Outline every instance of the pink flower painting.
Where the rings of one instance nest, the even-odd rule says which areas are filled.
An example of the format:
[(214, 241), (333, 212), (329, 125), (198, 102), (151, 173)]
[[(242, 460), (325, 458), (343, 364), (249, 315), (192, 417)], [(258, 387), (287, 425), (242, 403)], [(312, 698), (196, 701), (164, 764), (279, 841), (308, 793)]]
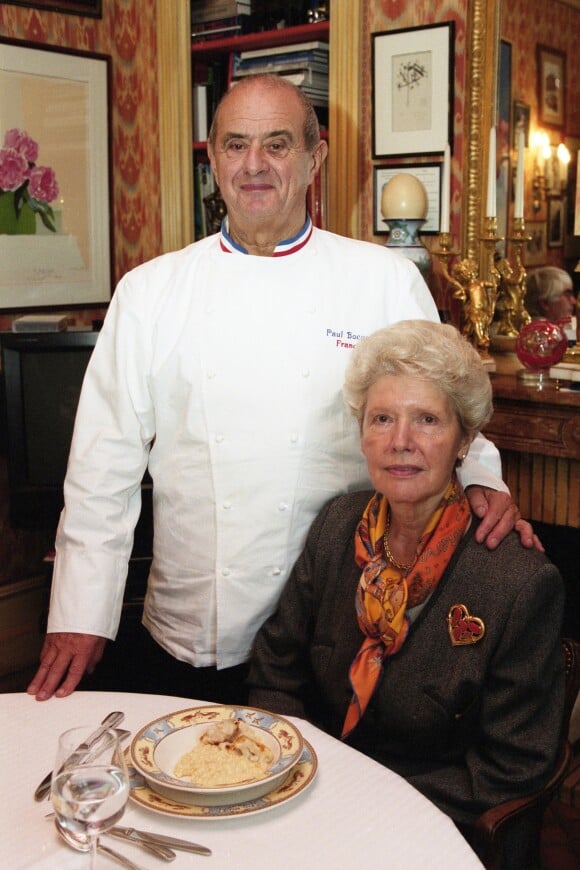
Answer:
[(0, 152), (0, 197), (12, 194), (14, 217), (18, 219), (23, 207), (28, 207), (32, 212), (38, 213), (45, 227), (56, 233), (53, 208), (49, 205), (58, 197), (59, 189), (53, 168), (37, 165), (39, 150), (38, 143), (25, 131), (15, 128), (6, 132)]

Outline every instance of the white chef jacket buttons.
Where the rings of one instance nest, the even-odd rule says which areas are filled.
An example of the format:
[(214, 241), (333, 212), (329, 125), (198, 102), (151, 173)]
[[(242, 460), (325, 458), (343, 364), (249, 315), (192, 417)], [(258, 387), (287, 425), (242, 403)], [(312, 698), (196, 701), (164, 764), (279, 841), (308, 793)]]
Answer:
[(224, 435), (222, 434), (217, 434), (215, 437), (215, 442), (218, 443), (222, 443), (224, 439)]
[(277, 576), (281, 574), (281, 568), (277, 567), (275, 567), (274, 569), (273, 567), (272, 574), (273, 576)]
[(230, 576), (230, 572), (231, 573), (229, 569), (225, 568), (226, 569), (222, 569), (221, 573), (223, 577), (227, 577)]
[(223, 502), (222, 506), (224, 510), (230, 510), (232, 506), (232, 505), (230, 501), (227, 501)]
[(280, 502), (278, 505), (278, 510), (281, 511), (286, 511), (288, 508), (288, 504), (284, 502)]
[(293, 432), (290, 436), (290, 442), (293, 443), (297, 443), (298, 441), (298, 434), (294, 433)]
[(216, 377), (216, 372), (213, 370), (208, 370), (206, 374), (207, 379), (210, 380)]
[(310, 369), (303, 369), (302, 372), (302, 377), (304, 378), (308, 378), (310, 375)]

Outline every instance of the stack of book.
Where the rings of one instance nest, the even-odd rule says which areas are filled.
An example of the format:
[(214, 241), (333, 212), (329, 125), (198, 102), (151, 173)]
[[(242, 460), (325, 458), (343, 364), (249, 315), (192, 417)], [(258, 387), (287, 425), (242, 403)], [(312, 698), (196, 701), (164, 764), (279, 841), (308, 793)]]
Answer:
[(274, 73), (287, 79), (298, 86), (310, 99), (314, 106), (328, 107), (328, 43), (316, 41), (243, 51), (234, 53), (232, 81), (237, 81), (245, 76), (261, 73)]
[(249, 26), (251, 13), (251, 0), (191, 0), (191, 37), (194, 42), (229, 37), (246, 32)]
[(193, 64), (192, 75), (193, 119), (193, 136), (195, 142), (202, 142), (207, 139), (208, 127), (215, 112), (218, 101), (228, 88), (228, 65), (223, 63), (223, 58), (220, 56), (215, 58), (207, 58), (197, 61)]

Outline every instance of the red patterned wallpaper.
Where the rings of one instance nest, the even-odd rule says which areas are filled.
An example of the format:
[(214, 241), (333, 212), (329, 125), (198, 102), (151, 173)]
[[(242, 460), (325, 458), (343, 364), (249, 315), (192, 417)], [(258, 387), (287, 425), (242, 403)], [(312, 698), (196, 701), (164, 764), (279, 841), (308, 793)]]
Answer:
[(580, 80), (580, 54), (578, 47), (580, 36), (580, 11), (557, 0), (537, 0), (531, 15), (530, 0), (510, 0), (502, 5), (502, 38), (512, 43), (512, 97), (530, 104), (532, 108), (532, 124), (536, 123), (538, 102), (537, 97), (536, 57), (535, 50), (538, 43), (563, 51), (566, 56), (567, 97), (566, 102), (566, 124), (565, 133), (567, 137), (580, 138), (580, 103), (578, 99), (578, 84)]
[[(161, 252), (157, 67), (156, 0), (103, 0), (103, 18), (97, 19), (13, 6), (4, 3), (0, 4), (0, 35), (39, 43), (111, 54), (112, 60), (112, 128), (113, 178), (114, 270), (115, 283), (131, 268)], [(96, 316), (93, 309), (84, 315), (78, 311), (78, 320), (89, 319)], [(5, 328), (12, 317), (0, 317), (0, 328)]]

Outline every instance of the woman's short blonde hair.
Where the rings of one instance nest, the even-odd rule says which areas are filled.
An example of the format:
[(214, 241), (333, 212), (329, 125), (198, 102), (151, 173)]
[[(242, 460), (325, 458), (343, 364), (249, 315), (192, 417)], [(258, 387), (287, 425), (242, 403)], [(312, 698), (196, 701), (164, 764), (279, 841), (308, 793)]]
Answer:
[(492, 390), (489, 378), (479, 354), (453, 326), (424, 320), (405, 320), (379, 330), (361, 340), (353, 351), (346, 371), (343, 392), (347, 406), (360, 423), (363, 419), (369, 388), (383, 375), (404, 375), (432, 382), (438, 386), (447, 397), (464, 434), (474, 437), (490, 418), (492, 413)]

